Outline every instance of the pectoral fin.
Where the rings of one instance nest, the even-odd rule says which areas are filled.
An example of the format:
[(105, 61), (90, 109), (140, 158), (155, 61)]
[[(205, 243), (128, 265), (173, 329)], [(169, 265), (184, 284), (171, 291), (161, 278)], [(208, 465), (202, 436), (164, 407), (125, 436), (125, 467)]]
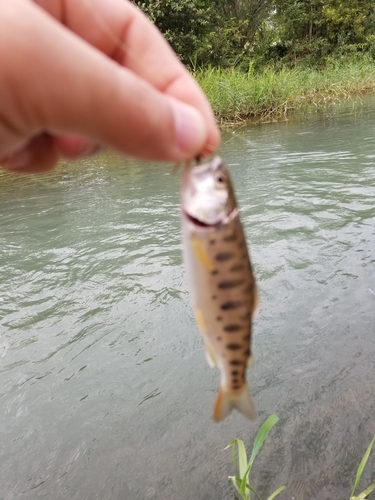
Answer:
[(206, 340), (205, 345), (205, 354), (206, 360), (209, 366), (212, 368), (216, 366), (217, 366), (217, 359), (213, 350)]
[(213, 271), (214, 270), (214, 266), (210, 259), (208, 255), (199, 239), (194, 235), (191, 238), (191, 242), (193, 250), (194, 253), (196, 257), (209, 271)]
[(254, 318), (257, 314), (259, 310), (259, 298), (258, 289), (255, 283), (254, 290), (254, 297), (252, 301), (252, 306), (251, 317)]
[(198, 326), (202, 333), (206, 333), (206, 323), (205, 323), (203, 315), (200, 309), (196, 308), (194, 309), (194, 313)]

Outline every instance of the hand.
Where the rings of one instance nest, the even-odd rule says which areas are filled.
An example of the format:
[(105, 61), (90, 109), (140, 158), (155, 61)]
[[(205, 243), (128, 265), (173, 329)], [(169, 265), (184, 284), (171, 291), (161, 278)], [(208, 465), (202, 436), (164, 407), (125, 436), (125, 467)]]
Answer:
[(199, 87), (180, 62), (160, 33), (136, 6), (125, 0), (38, 0), (33, 3), (28, 0), (0, 0), (0, 95), (0, 165), (9, 170), (28, 173), (47, 171), (53, 168), (60, 157), (75, 158), (91, 153), (101, 147), (110, 147), (129, 155), (141, 158), (174, 162), (186, 161), (198, 155), (212, 154), (218, 146), (220, 137), (210, 106)]

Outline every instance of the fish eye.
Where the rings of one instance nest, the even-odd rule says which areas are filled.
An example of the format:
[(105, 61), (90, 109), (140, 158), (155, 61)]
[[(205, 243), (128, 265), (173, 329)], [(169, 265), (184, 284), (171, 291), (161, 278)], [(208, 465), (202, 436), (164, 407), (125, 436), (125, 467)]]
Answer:
[(225, 175), (224, 175), (221, 173), (217, 173), (217, 175), (215, 177), (216, 182), (220, 184), (224, 184), (226, 181)]

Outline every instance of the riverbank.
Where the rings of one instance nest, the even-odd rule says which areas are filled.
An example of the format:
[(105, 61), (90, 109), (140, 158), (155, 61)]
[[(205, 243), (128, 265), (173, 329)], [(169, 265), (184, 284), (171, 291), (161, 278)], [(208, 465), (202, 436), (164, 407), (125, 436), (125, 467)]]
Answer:
[(335, 104), (351, 97), (375, 90), (375, 62), (368, 57), (351, 61), (331, 61), (325, 69), (317, 70), (306, 68), (284, 69), (277, 71), (267, 68), (258, 73), (251, 66), (247, 73), (234, 69), (230, 70), (216, 69), (212, 68), (194, 71), (194, 76), (205, 92), (213, 108), (216, 117), (221, 124), (232, 124), (250, 120), (261, 123), (283, 120), (296, 111), (302, 111), (312, 106), (321, 107), (328, 104)]

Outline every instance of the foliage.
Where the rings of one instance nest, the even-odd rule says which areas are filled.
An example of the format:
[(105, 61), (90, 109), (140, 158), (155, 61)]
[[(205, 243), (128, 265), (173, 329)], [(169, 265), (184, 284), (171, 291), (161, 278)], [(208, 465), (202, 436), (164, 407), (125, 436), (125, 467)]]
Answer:
[(365, 467), (375, 440), (375, 438), (373, 438), (360, 463), (358, 468), (356, 477), (354, 485), (351, 493), (350, 500), (363, 500), (367, 499), (369, 494), (375, 489), (375, 481), (358, 495), (354, 496), (355, 491), (361, 479), (362, 474)]
[(261, 24), (267, 16), (274, 0), (178, 0), (133, 0), (148, 16), (163, 33), (183, 62), (192, 66), (211, 64), (215, 66), (227, 67), (240, 64), (242, 60), (246, 60), (250, 51), (251, 51)]
[(296, 109), (321, 106), (337, 103), (351, 96), (360, 94), (367, 91), (375, 90), (375, 66), (371, 58), (363, 56), (356, 59), (327, 59), (326, 68), (319, 70), (301, 67), (289, 68), (283, 68), (277, 71), (269, 67), (256, 71), (253, 65), (249, 65), (247, 73), (236, 68), (228, 70), (217, 68), (210, 68), (195, 71), (194, 75), (208, 97), (217, 119), (223, 123), (233, 123), (251, 119), (255, 121), (264, 123), (281, 119), (287, 119), (288, 115)]
[(177, 2), (174, 0), (137, 0), (135, 2), (159, 28), (177, 53), (185, 63), (188, 63), (190, 58), (198, 51), (206, 33), (209, 20), (209, 15), (210, 9), (206, 1), (194, 0), (180, 0)]
[[(249, 479), (252, 467), (257, 454), (270, 431), (279, 419), (277, 415), (273, 414), (263, 423), (256, 436), (253, 446), (252, 452), (249, 460), (247, 460), (247, 453), (243, 441), (235, 438), (226, 448), (232, 447), (232, 456), (234, 467), (237, 472), (237, 476), (228, 476), (242, 500), (251, 500), (251, 493), (254, 493), (259, 499), (261, 498), (257, 492), (251, 484)], [(287, 487), (283, 486), (276, 490), (269, 496), (267, 500), (272, 500)], [(237, 444), (237, 458), (236, 460), (235, 445)]]
[(246, 71), (250, 60), (256, 69), (269, 64), (280, 66), (280, 62), (284, 64), (323, 67), (330, 57), (340, 58), (359, 53), (367, 53), (375, 57), (375, 5), (373, 0), (181, 0), (132, 0), (145, 12), (164, 34), (183, 62), (193, 67), (208, 65), (227, 68), (237, 66)]
[(374, 3), (370, 0), (355, 1), (351, 0), (276, 0), (274, 22), (279, 35), (278, 46), (284, 48), (284, 59), (295, 64), (301, 61), (305, 64), (322, 66), (325, 62), (326, 58), (333, 55), (337, 56), (369, 51), (373, 44), (372, 37), (375, 25), (375, 18)]
[[(271, 430), (280, 418), (276, 414), (272, 414), (261, 426), (255, 438), (252, 451), (248, 461), (245, 445), (241, 439), (235, 439), (224, 449), (232, 448), (232, 459), (236, 474), (235, 476), (229, 476), (228, 478), (232, 483), (237, 492), (240, 496), (242, 500), (251, 500), (251, 493), (255, 494), (257, 499), (261, 500), (259, 493), (255, 490), (250, 481), (250, 474), (256, 457), (266, 438)], [(350, 496), (350, 500), (366, 500), (369, 494), (375, 490), (375, 482), (371, 483), (367, 488), (357, 495), (355, 492), (360, 482), (364, 470), (371, 452), (375, 439), (374, 437), (367, 449), (358, 467), (356, 476), (352, 491)], [(268, 496), (267, 500), (272, 500), (287, 488), (285, 486), (281, 486)], [(237, 455), (235, 448), (237, 444)]]

